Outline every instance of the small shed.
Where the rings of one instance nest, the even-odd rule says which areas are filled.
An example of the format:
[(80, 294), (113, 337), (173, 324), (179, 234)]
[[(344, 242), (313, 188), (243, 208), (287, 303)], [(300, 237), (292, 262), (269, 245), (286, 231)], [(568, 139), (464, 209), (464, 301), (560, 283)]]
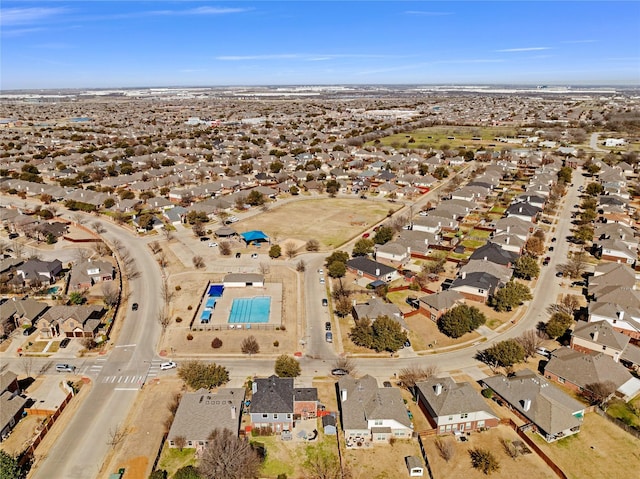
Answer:
[(227, 287), (233, 288), (234, 287), (264, 287), (264, 275), (255, 273), (230, 273), (225, 276), (223, 281), (225, 289)]
[(336, 419), (334, 415), (327, 415), (322, 417), (322, 422), (324, 434), (329, 435), (336, 435), (337, 431), (336, 426)]
[(424, 468), (422, 460), (416, 456), (405, 456), (405, 460), (409, 473), (409, 477), (422, 477), (424, 474)]

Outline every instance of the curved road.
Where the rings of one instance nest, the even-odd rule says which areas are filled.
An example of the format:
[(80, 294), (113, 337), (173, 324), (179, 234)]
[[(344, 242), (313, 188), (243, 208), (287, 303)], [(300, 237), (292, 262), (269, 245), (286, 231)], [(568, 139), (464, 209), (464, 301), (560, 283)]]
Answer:
[[(109, 242), (118, 239), (135, 259), (140, 276), (130, 280), (130, 302), (138, 302), (141, 306), (137, 312), (128, 311), (117, 342), (106, 358), (69, 360), (69, 363), (88, 370), (99, 369), (91, 390), (47, 456), (38, 463), (32, 476), (37, 479), (60, 477), (71, 479), (89, 479), (96, 476), (109, 449), (108, 443), (110, 432), (123, 425), (141, 384), (131, 384), (127, 387), (101, 382), (101, 378), (117, 375), (140, 376), (146, 374), (158, 358), (155, 352), (161, 329), (156, 317), (161, 303), (161, 271), (147, 247), (147, 240), (131, 236), (130, 232), (94, 216), (90, 216), (92, 222), (98, 220), (105, 226), (104, 238)], [(549, 266), (544, 267), (523, 317), (512, 327), (501, 333), (489, 332), (485, 341), (457, 350), (407, 358), (355, 359), (359, 372), (387, 379), (402, 368), (411, 365), (437, 365), (441, 372), (478, 367), (476, 352), (497, 341), (518, 336), (547, 317), (546, 309), (561, 291), (555, 272), (560, 259), (566, 259), (570, 244), (564, 240), (570, 233), (570, 209), (578, 200), (578, 184), (583, 182), (582, 178), (574, 178), (574, 186), (570, 188), (564, 200), (552, 233), (558, 240)], [(323, 266), (324, 254), (311, 253), (303, 257), (307, 266), (304, 276), (305, 296), (303, 316), (307, 323), (300, 325), (306, 333), (301, 340), (305, 354), (300, 360), (302, 368), (302, 380), (309, 383), (314, 376), (328, 374), (336, 355), (334, 348), (324, 341), (324, 322), (330, 319), (328, 308), (321, 307), (321, 300), (327, 293), (325, 286), (319, 283), (317, 269)], [(273, 373), (273, 360), (256, 357), (216, 358), (216, 362), (227, 367), (232, 377), (241, 380), (252, 375), (268, 375)], [(52, 367), (49, 359), (35, 359), (33, 368)], [(4, 361), (19, 368), (19, 359), (13, 358)], [(414, 205), (414, 209), (428, 200), (426, 195)]]

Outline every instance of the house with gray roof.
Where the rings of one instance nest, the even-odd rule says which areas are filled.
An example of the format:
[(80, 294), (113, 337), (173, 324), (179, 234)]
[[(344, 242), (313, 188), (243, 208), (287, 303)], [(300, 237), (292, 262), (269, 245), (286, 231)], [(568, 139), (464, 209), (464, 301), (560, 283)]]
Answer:
[(408, 416), (406, 407), (399, 389), (395, 388), (379, 388), (376, 379), (368, 374), (358, 379), (348, 375), (340, 378), (337, 383), (338, 397), (338, 405), (341, 416), (341, 423), (345, 436), (347, 447), (366, 442), (387, 442), (392, 438), (406, 439), (411, 437), (413, 432), (413, 425)]
[(294, 378), (283, 378), (273, 375), (268, 378), (257, 378), (252, 382), (251, 423), (253, 428), (269, 430), (278, 434), (284, 431), (292, 431), (294, 420), (312, 418), (317, 416), (318, 401), (316, 388), (294, 388)]
[(430, 425), (440, 434), (451, 432), (473, 431), (479, 429), (495, 427), (499, 424), (500, 420), (492, 411), (488, 404), (468, 382), (456, 383), (450, 377), (440, 378), (433, 378), (416, 383), (415, 390), (419, 406), (429, 421)]
[(423, 314), (436, 323), (440, 317), (453, 307), (464, 303), (464, 297), (460, 292), (452, 290), (443, 291), (420, 297), (419, 300), (419, 308)]
[(0, 300), (0, 335), (4, 334), (8, 334), (16, 328), (23, 327), (31, 327), (49, 307), (47, 303), (39, 302), (31, 298), (20, 298), (13, 297), (5, 300)]
[(22, 395), (18, 383), (16, 374), (9, 370), (0, 373), (0, 443), (4, 440), (15, 426), (22, 416), (24, 410), (30, 399)]
[(482, 380), (483, 385), (489, 388), (507, 403), (516, 414), (533, 425), (538, 433), (548, 442), (552, 442), (579, 432), (585, 412), (585, 406), (553, 385), (546, 379), (527, 369), (523, 369), (508, 377), (498, 375), (486, 378)]
[(603, 321), (590, 322), (578, 321), (572, 333), (570, 347), (573, 349), (585, 353), (594, 352), (601, 352), (612, 357), (614, 361), (619, 361), (628, 368), (637, 369), (640, 367), (640, 347), (632, 343), (629, 336), (615, 330), (609, 322), (602, 320)]
[(99, 261), (88, 259), (72, 267), (69, 280), (69, 291), (79, 291), (87, 289), (99, 282), (110, 281), (114, 279), (115, 275), (115, 270), (113, 264), (108, 261)]
[(391, 241), (385, 244), (377, 246), (375, 254), (376, 260), (385, 260), (395, 265), (401, 265), (407, 262), (411, 256), (411, 250), (409, 246), (397, 241)]
[(225, 287), (264, 287), (264, 275), (257, 273), (230, 273), (224, 276), (223, 283)]
[(346, 264), (347, 269), (352, 273), (360, 277), (365, 277), (373, 281), (378, 280), (389, 282), (400, 276), (396, 269), (379, 262), (361, 256), (348, 260)]
[[(632, 304), (621, 304), (622, 301), (598, 301), (588, 303), (589, 322), (607, 321), (615, 330), (635, 339), (640, 339), (640, 308)], [(608, 296), (617, 295), (617, 290), (607, 294)], [(628, 303), (636, 298), (632, 298)], [(617, 288), (619, 290), (625, 288)], [(615, 299), (623, 299), (619, 297)], [(630, 297), (631, 295), (627, 292)]]
[(503, 249), (500, 245), (493, 243), (486, 243), (486, 244), (476, 249), (469, 257), (470, 260), (481, 260), (493, 262), (497, 264), (509, 267), (521, 256), (517, 253)]
[(381, 317), (386, 316), (394, 320), (400, 324), (405, 331), (409, 329), (403, 318), (404, 318), (403, 314), (399, 308), (394, 304), (385, 302), (378, 298), (373, 298), (364, 303), (355, 304), (352, 309), (352, 315), (356, 321), (365, 318), (369, 318), (372, 322)]
[[(220, 388), (215, 393), (203, 388), (193, 393), (185, 393), (182, 397), (167, 437), (170, 448), (181, 447), (195, 448), (198, 452), (205, 448), (212, 433), (216, 430), (220, 431), (227, 429), (236, 435), (239, 433), (245, 396), (245, 388)], [(181, 446), (182, 439), (178, 438), (184, 438), (185, 443)]]
[(501, 283), (500, 279), (486, 272), (476, 272), (470, 273), (462, 272), (460, 276), (451, 283), (449, 290), (457, 291), (467, 299), (474, 301), (485, 303), (491, 295), (493, 295)]
[(62, 271), (62, 264), (60, 260), (47, 261), (43, 261), (35, 259), (30, 259), (17, 268), (16, 275), (11, 281), (11, 283), (17, 283), (21, 285), (26, 284), (35, 284), (39, 283), (46, 284), (54, 284)]
[(590, 351), (586, 353), (566, 348), (559, 348), (551, 354), (551, 357), (544, 370), (545, 378), (550, 379), (563, 385), (578, 393), (589, 394), (591, 385), (611, 382), (615, 387), (616, 395), (627, 401), (640, 394), (640, 379), (635, 378), (625, 367), (608, 355), (601, 352)]

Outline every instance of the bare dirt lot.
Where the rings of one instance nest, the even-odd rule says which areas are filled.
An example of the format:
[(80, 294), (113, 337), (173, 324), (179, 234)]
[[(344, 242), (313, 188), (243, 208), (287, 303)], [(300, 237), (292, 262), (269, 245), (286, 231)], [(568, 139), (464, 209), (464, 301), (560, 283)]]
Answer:
[(546, 443), (538, 434), (529, 433), (538, 446), (572, 479), (587, 479), (591, 478), (624, 479), (637, 477), (640, 466), (640, 441), (595, 413), (590, 413), (585, 416), (584, 422), (579, 433), (550, 444)]
[(126, 468), (126, 479), (146, 479), (151, 471), (154, 462), (162, 445), (162, 439), (170, 426), (172, 418), (171, 408), (175, 401), (176, 396), (182, 389), (182, 381), (172, 377), (163, 377), (162, 379), (149, 382), (139, 395), (125, 424), (132, 425), (127, 429), (123, 440), (113, 448), (112, 454), (107, 458), (100, 473), (99, 478), (107, 478), (109, 474), (121, 468)]
[(511, 478), (530, 477), (550, 479), (557, 477), (549, 467), (533, 452), (522, 455), (515, 459), (510, 458), (505, 452), (500, 439), (514, 441), (519, 439), (516, 433), (507, 426), (499, 426), (488, 431), (472, 433), (466, 442), (457, 442), (453, 436), (442, 436), (443, 441), (452, 443), (455, 451), (453, 458), (447, 463), (440, 455), (435, 445), (436, 436), (429, 437), (424, 440), (424, 444), (429, 462), (435, 477), (444, 478), (444, 477), (472, 479), (486, 477), (483, 473), (472, 468), (468, 450), (477, 447), (490, 450), (500, 463), (500, 469), (490, 477), (503, 478)]
[(382, 202), (358, 199), (330, 198), (296, 201), (279, 206), (275, 205), (266, 212), (237, 223), (238, 230), (261, 230), (269, 235), (273, 243), (282, 243), (287, 238), (301, 240), (305, 242), (314, 238), (319, 241), (323, 250), (335, 248), (364, 231), (367, 227), (380, 221), (386, 217), (390, 205)]

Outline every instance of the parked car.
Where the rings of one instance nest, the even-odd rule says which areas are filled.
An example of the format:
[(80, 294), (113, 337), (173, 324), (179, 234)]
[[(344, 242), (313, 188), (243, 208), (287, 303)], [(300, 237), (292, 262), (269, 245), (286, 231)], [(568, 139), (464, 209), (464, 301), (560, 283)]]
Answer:
[(562, 271), (558, 271), (555, 276), (560, 278), (563, 277), (563, 273)]
[(256, 259), (258, 258), (258, 254), (257, 253), (253, 253), (252, 255), (251, 253), (251, 257), (252, 259)]
[(208, 247), (217, 247), (218, 245), (218, 243), (216, 242), (210, 242), (208, 245)]
[(325, 323), (325, 330), (327, 331), (331, 331), (332, 327), (331, 324), (332, 323), (328, 321), (326, 322)]
[(59, 348), (66, 348), (70, 342), (70, 338), (66, 337), (67, 338), (64, 338), (60, 341)]
[(362, 236), (362, 238), (367, 239), (365, 238), (369, 238), (370, 234), (368, 233), (364, 233)]
[(548, 358), (550, 357), (551, 353), (549, 350), (543, 347), (537, 347), (536, 349), (536, 353), (540, 355), (544, 356)]
[(75, 366), (72, 366), (68, 364), (57, 364), (56, 367), (55, 366), (57, 372), (74, 372), (75, 370)]
[(318, 270), (318, 274), (323, 275), (324, 272), (322, 268), (319, 268)]
[(210, 238), (208, 237), (200, 237), (200, 241), (203, 242), (210, 241)]
[(551, 239), (551, 242), (556, 242), (557, 239), (554, 237)]
[(239, 252), (237, 252), (235, 256), (237, 258), (241, 258), (241, 253)]
[(29, 327), (24, 329), (23, 334), (24, 336), (28, 336), (32, 334), (36, 329), (35, 327), (31, 326)]
[(19, 234), (17, 233), (10, 233), (8, 236), (9, 239), (15, 239), (19, 237)]
[(177, 368), (177, 364), (175, 362), (171, 361), (169, 362), (167, 362), (161, 363), (160, 368), (162, 370), (168, 370), (170, 369)]
[(328, 305), (328, 300), (327, 298), (323, 298), (322, 301), (322, 305), (323, 307), (327, 307)]
[(139, 306), (138, 303), (133, 303), (132, 305), (132, 309), (133, 311), (137, 311)]
[(554, 251), (554, 246), (549, 246), (548, 251)]
[(326, 342), (331, 343), (332, 343), (332, 341), (333, 337), (331, 332), (326, 332), (325, 336)]
[(325, 280), (324, 277), (320, 277), (319, 281), (321, 285), (322, 284), (325, 284)]
[(332, 375), (337, 376), (344, 376), (349, 374), (348, 371), (345, 370), (340, 368), (336, 368), (331, 371), (331, 372)]

